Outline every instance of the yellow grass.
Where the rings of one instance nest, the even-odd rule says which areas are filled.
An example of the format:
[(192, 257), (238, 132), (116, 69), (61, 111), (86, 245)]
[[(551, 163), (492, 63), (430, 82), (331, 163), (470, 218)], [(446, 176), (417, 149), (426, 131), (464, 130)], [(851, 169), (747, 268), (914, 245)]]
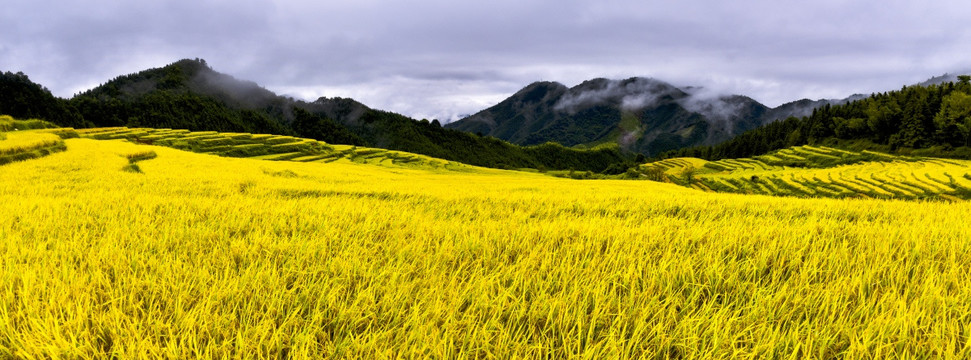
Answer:
[[(663, 168), (667, 176), (663, 180), (694, 188), (706, 188), (718, 192), (809, 197), (864, 197), (958, 201), (971, 199), (971, 161), (964, 160), (900, 157), (870, 152), (857, 153), (826, 147), (803, 146), (780, 150), (773, 155), (769, 164), (750, 159), (725, 159), (714, 162), (702, 163), (705, 168), (693, 172), (690, 185), (684, 171), (683, 158), (675, 158), (642, 165), (640, 169)], [(774, 162), (790, 153), (814, 154), (806, 167), (783, 167)], [(849, 157), (868, 155), (870, 159), (849, 164), (832, 163), (827, 166), (816, 161), (840, 159), (831, 154), (840, 154)], [(760, 156), (761, 160), (770, 156)]]
[(26, 151), (56, 145), (62, 141), (58, 135), (40, 130), (31, 130), (27, 131), (16, 131), (3, 133), (6, 139), (0, 139), (0, 155), (9, 154)]
[[(971, 300), (971, 205), (960, 203), (786, 198), (710, 193), (649, 181), (576, 181), (529, 173), (472, 168), (459, 172), (340, 162), (326, 163), (275, 162), (219, 157), (124, 142), (68, 139), (68, 151), (0, 167), (0, 358), (412, 358), (854, 358), (935, 357), (968, 358)], [(142, 173), (123, 171), (130, 156), (154, 150), (158, 157), (137, 162)]]

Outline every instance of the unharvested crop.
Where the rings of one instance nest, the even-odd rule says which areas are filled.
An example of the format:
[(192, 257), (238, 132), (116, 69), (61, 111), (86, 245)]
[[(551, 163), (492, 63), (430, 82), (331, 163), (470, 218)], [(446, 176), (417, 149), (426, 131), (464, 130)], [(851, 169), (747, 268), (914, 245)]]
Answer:
[[(971, 161), (960, 160), (896, 156), (868, 151), (854, 152), (825, 147), (800, 146), (781, 150), (773, 154), (743, 159), (727, 159), (710, 162), (701, 159), (685, 158), (668, 159), (641, 166), (642, 177), (647, 177), (648, 173), (664, 172), (660, 180), (667, 181), (707, 191), (752, 194), (840, 198), (853, 197), (895, 199), (926, 199), (956, 201), (971, 199)], [(697, 170), (690, 182), (683, 174), (688, 168)]]
[(469, 168), (464, 164), (430, 157), (423, 155), (383, 149), (341, 145), (331, 145), (315, 140), (266, 134), (222, 133), (213, 131), (191, 132), (184, 130), (115, 127), (117, 128), (99, 128), (79, 130), (82, 137), (104, 140), (123, 139), (142, 144), (159, 145), (196, 152), (231, 157), (244, 157), (265, 160), (284, 160), (304, 162), (331, 162), (345, 160), (359, 163), (380, 164), (424, 168), (444, 168), (455, 170)]
[(45, 156), (53, 152), (62, 151), (66, 148), (62, 139), (58, 134), (42, 130), (32, 130), (30, 131), (18, 131), (7, 133), (0, 133), (0, 165), (15, 161), (25, 160)]
[[(576, 181), (529, 173), (470, 168), (461, 171), (339, 162), (321, 163), (277, 162), (219, 157), (124, 142), (68, 138), (66, 151), (0, 168), (0, 357), (297, 358), (697, 358), (810, 358), (971, 357), (967, 321), (971, 314), (971, 233), (969, 204), (865, 199), (805, 199), (710, 193), (649, 181)], [(157, 156), (138, 161), (141, 174), (121, 170), (149, 150)]]

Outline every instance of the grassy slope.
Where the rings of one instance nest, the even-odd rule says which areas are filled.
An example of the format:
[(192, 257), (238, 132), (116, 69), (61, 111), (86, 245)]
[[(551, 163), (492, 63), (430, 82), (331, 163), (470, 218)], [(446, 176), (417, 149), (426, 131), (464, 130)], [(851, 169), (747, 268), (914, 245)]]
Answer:
[(964, 200), (971, 199), (971, 161), (898, 156), (869, 151), (858, 152), (819, 146), (799, 146), (780, 150), (754, 158), (728, 159), (710, 162), (699, 159), (691, 159), (693, 166), (692, 178), (689, 184), (685, 171), (687, 158), (676, 158), (643, 165), (641, 169), (646, 172), (653, 168), (664, 170), (667, 181), (707, 191), (810, 197), (829, 197), (834, 198), (857, 197), (882, 198)]
[(469, 165), (412, 153), (374, 148), (343, 145), (332, 145), (316, 140), (286, 136), (265, 134), (231, 133), (208, 131), (192, 132), (184, 130), (115, 127), (78, 130), (82, 137), (103, 140), (123, 139), (142, 144), (158, 145), (196, 152), (231, 157), (244, 157), (263, 160), (288, 160), (302, 162), (322, 162), (347, 161), (361, 163), (392, 165), (400, 167), (427, 168), (470, 169)]
[(61, 129), (50, 123), (39, 120), (16, 120), (8, 116), (0, 116), (0, 165), (12, 162), (38, 158), (66, 149), (63, 139), (79, 136), (73, 129)]
[[(594, 358), (735, 357), (971, 357), (965, 321), (971, 314), (971, 251), (968, 203), (918, 202), (848, 199), (800, 199), (709, 193), (648, 181), (574, 181), (535, 174), (475, 168), (468, 172), (376, 166), (349, 162), (313, 163), (263, 161), (212, 156), (126, 142), (67, 139), (67, 152), (0, 166), (0, 252), (0, 357), (282, 357), (300, 358), (467, 357), (590, 357)], [(124, 171), (137, 158), (141, 172)]]

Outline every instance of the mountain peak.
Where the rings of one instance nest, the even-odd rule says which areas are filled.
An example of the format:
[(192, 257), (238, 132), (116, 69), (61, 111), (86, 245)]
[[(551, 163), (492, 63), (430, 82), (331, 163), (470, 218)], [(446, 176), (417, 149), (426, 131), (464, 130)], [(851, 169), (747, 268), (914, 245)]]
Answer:
[(445, 126), (450, 128), (489, 135), (518, 144), (531, 145), (554, 141), (567, 146), (592, 145), (615, 142), (627, 150), (650, 154), (688, 146), (716, 144), (742, 132), (785, 117), (807, 115), (815, 108), (831, 101), (799, 101), (772, 110), (748, 96), (720, 93), (699, 87), (678, 87), (661, 80), (645, 77), (632, 77), (621, 80), (602, 78), (590, 79), (570, 88), (554, 82), (534, 82), (495, 106)]
[(187, 72), (196, 73), (200, 71), (214, 71), (208, 64), (204, 59), (198, 58), (193, 59), (182, 59), (175, 62), (166, 66), (167, 67), (178, 67), (182, 69)]
[(603, 105), (620, 106), (626, 110), (641, 110), (652, 106), (661, 101), (671, 101), (685, 97), (685, 92), (665, 82), (650, 78), (633, 77), (623, 80), (615, 80), (599, 78), (586, 81), (572, 88), (558, 101), (554, 107), (557, 111), (561, 111), (569, 113), (575, 113), (589, 107)]
[(101, 98), (108, 97), (115, 97), (123, 99), (133, 99), (160, 90), (173, 91), (178, 93), (191, 92), (208, 96), (249, 109), (261, 109), (284, 102), (283, 98), (251, 81), (240, 80), (230, 75), (218, 72), (212, 69), (204, 59), (182, 59), (159, 68), (152, 68), (132, 74), (120, 76), (98, 87), (87, 91), (83, 95)]
[(919, 86), (923, 86), (938, 85), (949, 82), (959, 82), (958, 76), (965, 74), (971, 74), (971, 71), (960, 71), (962, 72), (950, 73), (946, 73), (942, 75), (933, 77), (929, 79), (917, 84)]
[(515, 99), (522, 103), (535, 103), (541, 101), (549, 96), (549, 94), (558, 94), (566, 91), (567, 87), (561, 83), (555, 82), (539, 81), (541, 82), (533, 82), (515, 93), (510, 99)]

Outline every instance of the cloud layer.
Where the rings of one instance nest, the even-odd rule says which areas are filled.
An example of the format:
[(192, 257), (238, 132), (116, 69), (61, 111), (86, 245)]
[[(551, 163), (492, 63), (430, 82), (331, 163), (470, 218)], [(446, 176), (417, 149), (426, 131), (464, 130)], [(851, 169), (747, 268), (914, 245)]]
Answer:
[(353, 2), (181, 0), (158, 2), (14, 0), (6, 2), (0, 16), (0, 71), (22, 71), (60, 96), (68, 97), (111, 78), (187, 58), (204, 58), (217, 70), (261, 84), (271, 90), (309, 99), (322, 95), (352, 97), (372, 106), (413, 116), (449, 120), (496, 103), (534, 80), (557, 81), (572, 86), (590, 78), (654, 77), (679, 86), (694, 85), (725, 92), (746, 94), (770, 106), (801, 98), (841, 98), (851, 94), (891, 90), (947, 72), (971, 69), (971, 58), (965, 46), (971, 42), (971, 8), (959, 1), (939, 1), (931, 5), (912, 1), (856, 2), (830, 0), (813, 2), (767, 1), (655, 1), (499, 0), (487, 2), (358, 0)]

